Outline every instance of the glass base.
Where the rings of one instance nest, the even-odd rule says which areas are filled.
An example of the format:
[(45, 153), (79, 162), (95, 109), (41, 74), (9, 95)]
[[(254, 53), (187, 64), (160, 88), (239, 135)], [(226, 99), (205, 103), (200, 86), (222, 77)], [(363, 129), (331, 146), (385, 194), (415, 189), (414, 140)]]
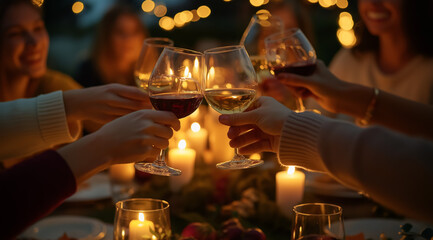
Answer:
[(168, 166), (160, 166), (153, 163), (136, 163), (135, 166), (136, 169), (140, 171), (156, 175), (167, 176), (177, 176), (181, 175), (181, 170), (176, 169)]
[(255, 160), (244, 158), (242, 159), (232, 159), (232, 160), (216, 164), (216, 167), (220, 169), (246, 169), (256, 167), (261, 165), (265, 162), (262, 160)]

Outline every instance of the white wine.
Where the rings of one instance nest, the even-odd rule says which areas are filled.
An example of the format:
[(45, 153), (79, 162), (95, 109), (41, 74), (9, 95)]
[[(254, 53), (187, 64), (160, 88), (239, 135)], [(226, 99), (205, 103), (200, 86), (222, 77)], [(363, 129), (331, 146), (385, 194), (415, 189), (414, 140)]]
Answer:
[(151, 73), (140, 73), (136, 72), (134, 73), (135, 77), (135, 81), (137, 86), (141, 89), (145, 91), (147, 91), (149, 82), (150, 74)]
[(249, 106), (254, 100), (257, 92), (253, 89), (235, 88), (229, 88), (227, 89), (211, 89), (205, 90), (205, 97), (209, 105), (210, 105), (218, 112), (222, 114), (229, 114), (242, 112), (249, 107)]

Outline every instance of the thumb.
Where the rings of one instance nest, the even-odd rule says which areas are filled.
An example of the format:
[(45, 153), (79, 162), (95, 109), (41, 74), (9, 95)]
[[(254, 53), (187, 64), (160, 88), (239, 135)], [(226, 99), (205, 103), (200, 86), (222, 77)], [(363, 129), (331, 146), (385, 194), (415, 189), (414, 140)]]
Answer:
[(280, 73), (282, 74), (278, 74), (277, 78), (285, 85), (291, 87), (305, 87), (309, 85), (310, 80), (307, 78), (299, 75), (287, 73)]
[(255, 111), (249, 111), (247, 112), (231, 114), (223, 114), (219, 116), (219, 120), (222, 124), (230, 126), (238, 126), (250, 124), (255, 124), (257, 121)]

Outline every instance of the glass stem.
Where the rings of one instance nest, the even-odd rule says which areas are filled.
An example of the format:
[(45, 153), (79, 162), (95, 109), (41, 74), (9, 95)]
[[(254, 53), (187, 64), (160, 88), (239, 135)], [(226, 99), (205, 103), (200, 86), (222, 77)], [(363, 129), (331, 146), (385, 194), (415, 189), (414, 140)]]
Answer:
[(243, 159), (245, 158), (244, 156), (239, 154), (238, 152), (238, 148), (234, 148), (234, 155), (233, 159), (234, 161), (238, 161)]
[(163, 167), (166, 166), (165, 157), (166, 153), (166, 149), (164, 149), (160, 151), (160, 154), (154, 162), (155, 165)]

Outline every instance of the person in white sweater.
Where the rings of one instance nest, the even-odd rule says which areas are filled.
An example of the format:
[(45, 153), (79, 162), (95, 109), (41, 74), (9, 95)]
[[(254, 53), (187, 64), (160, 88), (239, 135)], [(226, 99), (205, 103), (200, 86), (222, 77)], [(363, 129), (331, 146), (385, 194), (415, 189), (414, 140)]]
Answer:
[(433, 223), (433, 180), (433, 142), (420, 138), (414, 138), (391, 131), (382, 127), (361, 128), (351, 123), (329, 118), (310, 112), (295, 113), (270, 97), (260, 97), (251, 110), (243, 113), (221, 115), (219, 119), (221, 123), (230, 126), (228, 136), (231, 140), (229, 145), (238, 148), (240, 154), (250, 154), (263, 151), (277, 152), (279, 162), (283, 165), (294, 165), (313, 171), (326, 172), (345, 185), (362, 192), (366, 194), (379, 203), (405, 216)]

